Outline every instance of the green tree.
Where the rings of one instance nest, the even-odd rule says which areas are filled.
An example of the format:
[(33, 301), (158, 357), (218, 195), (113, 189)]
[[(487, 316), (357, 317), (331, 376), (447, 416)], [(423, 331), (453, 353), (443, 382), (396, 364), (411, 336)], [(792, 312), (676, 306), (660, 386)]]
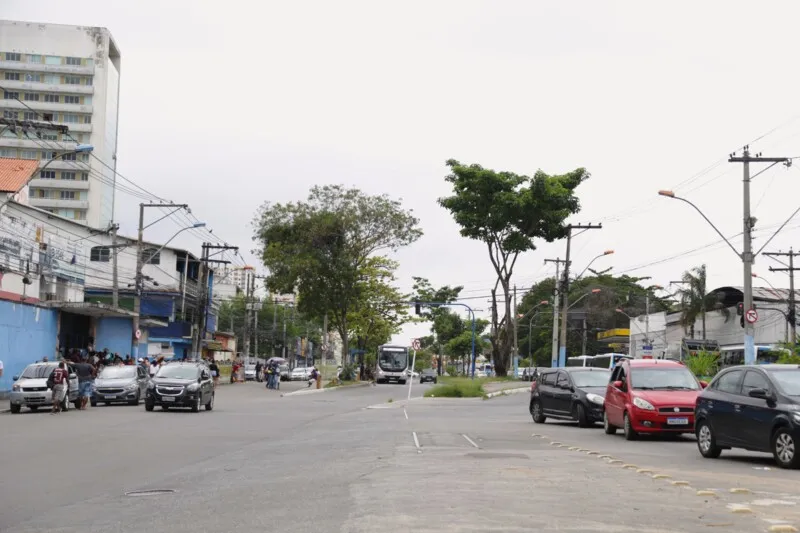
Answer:
[[(446, 353), (453, 357), (459, 358), (462, 362), (462, 368), (468, 368), (471, 363), (472, 351), (472, 330), (470, 323), (461, 333), (447, 341), (445, 348)], [(484, 331), (489, 324), (489, 321), (482, 319), (477, 319), (475, 329), (475, 355), (479, 354), (488, 347), (482, 336)]]
[(299, 310), (320, 320), (327, 314), (342, 339), (344, 357), (349, 351), (350, 324), (349, 319), (367, 297), (364, 293), (365, 270), (371, 267), (369, 260), (383, 251), (394, 250), (412, 243), (422, 235), (417, 218), (402, 208), (401, 203), (385, 195), (375, 196), (368, 195), (357, 189), (348, 189), (339, 185), (313, 186), (306, 201), (282, 204), (265, 203), (259, 210), (254, 221), (254, 237), (263, 261), (270, 273), (266, 281), (270, 290), (283, 293), (294, 292), (298, 295)]
[(691, 338), (695, 338), (695, 325), (697, 318), (701, 317), (702, 327), (702, 339), (706, 340), (706, 312), (711, 311), (718, 311), (724, 316), (726, 323), (730, 317), (730, 313), (717, 295), (708, 294), (706, 285), (707, 275), (706, 265), (704, 264), (683, 273), (681, 280), (683, 285), (677, 292), (680, 301), (681, 313), (681, 323), (689, 332)]
[[(472, 324), (466, 324), (459, 314), (449, 307), (445, 306), (427, 306), (422, 304), (418, 321), (427, 321), (432, 323), (430, 331), (434, 334), (420, 339), (422, 346), (437, 354), (443, 354), (445, 345), (452, 339), (461, 334), (465, 328), (469, 328)], [(463, 287), (461, 286), (444, 286), (437, 288), (433, 287), (427, 278), (414, 277), (412, 300), (418, 302), (436, 302), (449, 304), (456, 301)]]
[[(460, 235), (485, 243), (497, 278), (492, 294), (493, 305), (492, 332), (493, 358), (498, 375), (506, 375), (509, 363), (512, 344), (511, 311), (511, 280), (517, 259), (521, 253), (536, 249), (535, 238), (551, 242), (567, 236), (566, 218), (579, 211), (580, 205), (574, 189), (590, 176), (585, 169), (579, 168), (563, 175), (550, 175), (538, 170), (532, 177), (486, 169), (477, 164), (463, 165), (455, 160), (448, 160), (451, 173), (444, 179), (453, 186), (453, 195), (439, 199), (440, 205), (447, 209), (461, 227)], [(497, 286), (503, 290), (504, 314), (500, 319), (497, 312)]]

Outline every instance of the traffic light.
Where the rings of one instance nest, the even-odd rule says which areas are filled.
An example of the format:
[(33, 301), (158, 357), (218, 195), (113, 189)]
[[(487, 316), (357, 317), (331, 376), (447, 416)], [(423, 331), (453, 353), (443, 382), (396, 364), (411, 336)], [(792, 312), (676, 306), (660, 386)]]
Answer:
[(743, 302), (739, 302), (737, 305), (737, 315), (739, 316), (743, 316)]

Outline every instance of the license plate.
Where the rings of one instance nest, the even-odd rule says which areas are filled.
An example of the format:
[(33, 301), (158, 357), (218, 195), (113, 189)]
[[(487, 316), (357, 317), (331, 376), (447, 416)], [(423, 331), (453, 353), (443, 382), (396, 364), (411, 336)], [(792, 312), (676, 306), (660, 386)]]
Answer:
[(163, 401), (168, 402), (175, 402), (176, 400), (176, 398), (172, 397), (163, 397)]
[(688, 425), (689, 421), (688, 422), (688, 418), (683, 417), (685, 418), (669, 418), (667, 421), (668, 425)]
[(113, 399), (117, 396), (115, 395), (105, 395), (104, 398), (107, 399)]

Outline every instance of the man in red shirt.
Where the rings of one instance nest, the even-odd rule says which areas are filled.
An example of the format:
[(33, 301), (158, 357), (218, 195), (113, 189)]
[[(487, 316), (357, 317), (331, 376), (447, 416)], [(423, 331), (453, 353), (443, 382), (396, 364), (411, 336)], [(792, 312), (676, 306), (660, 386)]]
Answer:
[(52, 372), (51, 376), (53, 385), (52, 390), (52, 398), (53, 404), (52, 415), (61, 411), (62, 403), (66, 397), (68, 382), (68, 372), (65, 367), (65, 363), (61, 361), (58, 367)]

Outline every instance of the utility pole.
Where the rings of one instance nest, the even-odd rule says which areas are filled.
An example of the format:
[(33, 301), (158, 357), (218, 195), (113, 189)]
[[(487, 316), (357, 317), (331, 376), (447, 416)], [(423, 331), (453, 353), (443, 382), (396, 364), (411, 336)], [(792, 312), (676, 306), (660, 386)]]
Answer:
[(201, 304), (196, 312), (197, 322), (198, 338), (193, 357), (198, 360), (202, 352), (202, 342), (205, 338), (207, 333), (208, 313), (210, 305), (210, 269), (209, 264), (213, 263), (218, 264), (231, 264), (228, 260), (211, 259), (210, 251), (215, 250), (219, 253), (228, 250), (233, 250), (238, 251), (238, 247), (232, 246), (225, 244), (221, 245), (217, 244), (203, 243), (201, 264), (202, 280), (199, 289), (201, 291), (199, 301)]
[(568, 233), (567, 238), (566, 258), (564, 262), (565, 266), (563, 280), (563, 287), (562, 318), (558, 362), (558, 366), (562, 367), (566, 366), (567, 334), (568, 313), (569, 303), (569, 285), (570, 281), (569, 276), (570, 258), (572, 231), (574, 229), (581, 229), (585, 230), (594, 229), (602, 229), (602, 224), (579, 224), (573, 225), (571, 224), (567, 226)]
[(119, 307), (119, 294), (118, 271), (118, 252), (117, 233), (119, 226), (117, 223), (112, 223), (111, 227), (112, 245), (112, 305), (115, 309)]
[(583, 328), (582, 349), (581, 354), (586, 356), (588, 340), (588, 336), (587, 323), (586, 317), (584, 314), (583, 323)]
[[(273, 298), (273, 316), (272, 335), (273, 341), (272, 345), (273, 347), (272, 352), (272, 356), (276, 358), (277, 322), (277, 316), (278, 302), (277, 298)], [(284, 312), (284, 326), (285, 324), (285, 310)]]
[(800, 270), (800, 268), (795, 268), (793, 260), (794, 256), (800, 255), (800, 252), (794, 252), (791, 247), (788, 252), (784, 253), (780, 252), (764, 253), (765, 256), (776, 257), (787, 256), (789, 259), (789, 264), (787, 268), (779, 268), (769, 267), (770, 272), (788, 272), (789, 276), (790, 284), (788, 303), (787, 324), (790, 329), (790, 334), (789, 339), (793, 346), (796, 345), (797, 340), (796, 329), (796, 302), (794, 286), (794, 272)]
[(648, 351), (652, 354), (652, 344), (650, 340), (649, 333), (649, 325), (650, 305), (650, 301), (649, 292), (647, 292), (645, 296), (645, 346), (649, 347), (649, 350), (646, 348), (642, 351)]
[(559, 286), (560, 282), (559, 272), (560, 268), (560, 264), (566, 262), (558, 258), (554, 259), (544, 259), (545, 263), (551, 262), (556, 264), (556, 271), (554, 281), (553, 320), (552, 342), (551, 367), (558, 367), (559, 343), (559, 331), (558, 324), (559, 316), (558, 312), (559, 308), (559, 300), (561, 290)]
[(321, 364), (327, 363), (328, 358), (328, 352), (330, 348), (328, 342), (329, 344), (328, 325), (328, 313), (326, 312), (324, 316), (323, 323), (323, 342), (322, 359)]
[(517, 363), (519, 355), (518, 346), (518, 324), (517, 299), (517, 288), (514, 284), (513, 302), (514, 310), (513, 308), (514, 324), (514, 351), (512, 363), (512, 367), (514, 371), (514, 376), (516, 377), (518, 367)]
[[(743, 164), (743, 249), (741, 257), (743, 263), (744, 277), (743, 313), (746, 315), (753, 307), (753, 292), (752, 267), (755, 257), (752, 251), (752, 230), (755, 224), (755, 219), (751, 216), (750, 201), (750, 185), (751, 181), (750, 170), (750, 163), (789, 163), (790, 158), (782, 157), (761, 157), (760, 153), (754, 156), (750, 155), (749, 146), (745, 146), (741, 157), (737, 157), (732, 154), (729, 158), (728, 162), (739, 162)], [(744, 320), (744, 354), (745, 364), (756, 364), (756, 355), (754, 339), (755, 327), (754, 323)]]

